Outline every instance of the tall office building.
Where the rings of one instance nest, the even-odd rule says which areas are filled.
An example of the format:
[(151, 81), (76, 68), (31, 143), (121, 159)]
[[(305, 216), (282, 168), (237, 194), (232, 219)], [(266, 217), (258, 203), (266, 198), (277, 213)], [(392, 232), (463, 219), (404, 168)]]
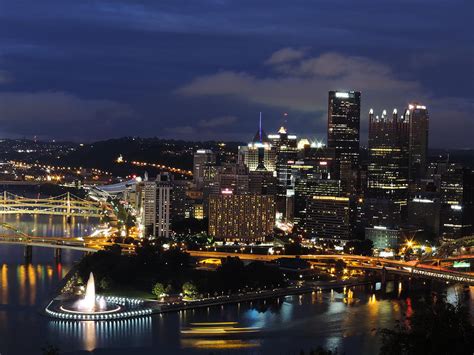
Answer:
[(155, 236), (162, 237), (169, 237), (171, 227), (170, 214), (171, 199), (172, 183), (172, 175), (168, 173), (162, 173), (157, 176), (156, 183), (156, 221)]
[(346, 197), (330, 196), (314, 196), (308, 201), (307, 216), (307, 222), (305, 229), (309, 236), (322, 239), (338, 241), (346, 241), (351, 239), (351, 216), (350, 199)]
[(277, 212), (283, 221), (291, 221), (293, 217), (293, 207), (294, 181), (292, 180), (291, 167), (295, 162), (298, 154), (297, 143), (297, 136), (288, 134), (286, 128), (282, 126), (277, 133), (268, 135), (268, 137), (272, 145), (276, 150), (276, 174), (278, 181), (277, 208)]
[(371, 108), (369, 114), (369, 161), (367, 175), (367, 188), (364, 212), (367, 226), (381, 226), (395, 228), (400, 227), (402, 214), (407, 203), (408, 195), (408, 182), (409, 174), (408, 170), (409, 142), (409, 128), (408, 121), (399, 117), (396, 108), (390, 119), (385, 109), (380, 116), (376, 116)]
[(286, 128), (282, 126), (277, 133), (268, 135), (271, 145), (276, 148), (276, 169), (279, 187), (281, 187), (281, 190), (286, 192), (286, 189), (292, 187), (291, 174), (291, 166), (297, 158), (298, 149), (297, 148), (297, 136), (288, 134)]
[(212, 150), (206, 149), (199, 149), (194, 153), (193, 160), (193, 182), (198, 188), (202, 188), (204, 184), (205, 179), (206, 167), (216, 165), (216, 154)]
[(138, 212), (139, 224), (141, 227), (144, 236), (153, 236), (155, 232), (156, 224), (156, 208), (157, 186), (155, 181), (150, 181), (146, 180), (137, 184), (137, 203), (136, 203)]
[(225, 191), (221, 192), (223, 193), (211, 195), (209, 201), (209, 234), (220, 240), (231, 241), (247, 241), (252, 242), (264, 240), (266, 236), (272, 233), (275, 222), (275, 209), (274, 196), (244, 194), (240, 195)]
[(409, 122), (409, 174), (410, 182), (415, 182), (425, 177), (427, 169), (428, 146), (429, 124), (429, 115), (426, 106), (416, 103), (411, 103), (407, 108), (404, 119)]
[(349, 161), (353, 168), (357, 168), (359, 161), (360, 127), (360, 104), (361, 96), (360, 92), (352, 91), (329, 91), (328, 116), (328, 127), (327, 136), (328, 148), (335, 148), (335, 156), (338, 163), (342, 161)]
[(444, 238), (453, 239), (463, 237), (471, 234), (474, 230), (473, 226), (474, 222), (474, 172), (455, 163), (448, 163), (446, 172), (441, 175), (441, 201), (442, 205), (441, 216), (441, 233)]
[(263, 170), (272, 172), (276, 170), (276, 148), (272, 146), (271, 142), (262, 128), (262, 123), (260, 118), (259, 128), (254, 137), (253, 141), (246, 146), (239, 146), (238, 151), (238, 162), (246, 165), (250, 171)]
[(433, 240), (439, 236), (440, 232), (440, 225), (441, 203), (438, 193), (434, 192), (417, 193), (415, 196), (408, 201), (408, 210), (407, 217), (408, 225), (424, 230), (427, 239), (431, 239)]
[(369, 111), (369, 148), (368, 183), (368, 196), (374, 198), (378, 198), (389, 199), (400, 205), (406, 205), (408, 194), (408, 141), (409, 127), (407, 121), (398, 117), (397, 111), (395, 108), (391, 118), (387, 118), (387, 112), (384, 110), (381, 117), (374, 115), (373, 110)]

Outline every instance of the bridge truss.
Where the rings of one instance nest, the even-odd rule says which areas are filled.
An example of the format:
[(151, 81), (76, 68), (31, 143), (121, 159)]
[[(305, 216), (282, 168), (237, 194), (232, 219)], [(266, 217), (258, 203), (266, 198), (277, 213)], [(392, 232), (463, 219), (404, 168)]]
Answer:
[(101, 217), (103, 208), (100, 202), (83, 199), (68, 192), (61, 195), (47, 198), (30, 198), (19, 196), (5, 191), (0, 196), (0, 214), (24, 214), (47, 215), (55, 215), (77, 217)]

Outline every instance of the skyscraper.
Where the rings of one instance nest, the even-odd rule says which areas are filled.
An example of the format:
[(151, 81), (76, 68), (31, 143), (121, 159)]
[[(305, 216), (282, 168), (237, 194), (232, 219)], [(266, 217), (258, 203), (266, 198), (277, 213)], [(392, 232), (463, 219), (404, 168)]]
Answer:
[(157, 176), (156, 183), (156, 228), (155, 235), (159, 237), (169, 237), (171, 227), (170, 218), (171, 193), (172, 189), (172, 175), (168, 173), (162, 173)]
[(441, 175), (441, 200), (442, 204), (441, 219), (441, 232), (443, 237), (447, 239), (453, 239), (463, 237), (472, 234), (474, 221), (474, 172), (461, 166), (460, 164), (454, 163), (449, 163), (446, 172)]
[(200, 149), (195, 152), (193, 159), (193, 180), (197, 188), (202, 188), (204, 184), (206, 167), (211, 166), (216, 164), (216, 154), (211, 151), (212, 150), (206, 149)]
[[(376, 219), (372, 221), (368, 219), (367, 224), (370, 226), (379, 225), (381, 224), (373, 224), (380, 219), (376, 217), (381, 213), (384, 220), (393, 225), (388, 225), (382, 224), (386, 227), (397, 227), (400, 223), (401, 211), (402, 207), (407, 205), (408, 191), (408, 170), (409, 138), (409, 128), (408, 121), (403, 118), (399, 119), (396, 108), (390, 119), (385, 109), (380, 117), (373, 114), (372, 108), (369, 113), (369, 155), (366, 214), (368, 218)], [(370, 211), (370, 208), (378, 209), (380, 211)]]
[(409, 172), (410, 182), (415, 182), (422, 178), (424, 178), (426, 173), (427, 167), (428, 145), (429, 121), (429, 115), (426, 106), (416, 103), (410, 104), (405, 112), (405, 120), (408, 120), (409, 124)]
[(155, 231), (156, 223), (156, 205), (157, 187), (155, 181), (151, 181), (145, 180), (137, 185), (137, 201), (136, 205), (139, 212), (138, 216), (140, 225), (143, 232), (145, 236), (150, 236), (154, 235)]
[(288, 221), (292, 219), (293, 215), (293, 211), (291, 210), (293, 206), (292, 199), (293, 201), (294, 181), (292, 180), (291, 167), (297, 159), (298, 150), (297, 147), (297, 136), (288, 134), (286, 128), (282, 126), (277, 133), (268, 135), (268, 137), (272, 145), (276, 150), (276, 170), (278, 181), (277, 212), (281, 215), (283, 220)]
[(238, 155), (239, 163), (243, 163), (248, 167), (249, 171), (263, 170), (268, 171), (275, 171), (276, 167), (276, 148), (272, 146), (271, 142), (262, 127), (262, 122), (260, 117), (259, 128), (254, 137), (253, 141), (246, 146), (239, 146)]
[(327, 134), (328, 148), (335, 148), (336, 162), (347, 161), (351, 162), (352, 167), (357, 168), (359, 161), (360, 123), (360, 92), (352, 91), (329, 91), (328, 116), (328, 129)]

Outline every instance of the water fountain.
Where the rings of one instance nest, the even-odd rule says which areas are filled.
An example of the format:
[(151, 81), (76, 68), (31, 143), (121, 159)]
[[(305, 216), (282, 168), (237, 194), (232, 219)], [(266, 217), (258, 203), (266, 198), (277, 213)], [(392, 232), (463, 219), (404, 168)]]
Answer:
[(86, 287), (84, 297), (76, 301), (71, 305), (65, 304), (60, 307), (63, 311), (72, 313), (89, 314), (100, 314), (117, 312), (121, 308), (119, 305), (115, 304), (108, 303), (103, 296), (97, 296), (95, 290), (95, 282), (93, 273), (91, 271)]
[(150, 315), (154, 309), (147, 307), (144, 300), (124, 297), (109, 296), (105, 297), (96, 294), (94, 276), (92, 271), (87, 282), (84, 295), (79, 300), (77, 297), (65, 299), (61, 297), (54, 298), (46, 307), (45, 313), (51, 317), (69, 320), (109, 320)]

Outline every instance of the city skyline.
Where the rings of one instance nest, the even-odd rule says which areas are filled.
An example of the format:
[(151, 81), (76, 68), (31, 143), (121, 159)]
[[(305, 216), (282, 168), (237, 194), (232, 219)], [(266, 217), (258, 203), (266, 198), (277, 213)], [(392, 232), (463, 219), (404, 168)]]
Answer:
[[(473, 44), (466, 17), (470, 12), (470, 2), (420, 1), (397, 4), (301, 3), (290, 6), (282, 2), (263, 3), (222, 1), (205, 1), (200, 6), (192, 5), (124, 1), (118, 4), (107, 1), (73, 5), (51, 0), (39, 4), (3, 3), (0, 63), (0, 136), (90, 141), (123, 136), (157, 136), (165, 138), (208, 140), (244, 140), (254, 132), (259, 112), (263, 112), (264, 124), (268, 131), (276, 129), (286, 120), (290, 131), (301, 136), (307, 134), (319, 139), (325, 137), (326, 97), (329, 90), (361, 90), (361, 142), (367, 141), (367, 113), (372, 106), (376, 111), (402, 109), (410, 102), (417, 101), (429, 107), (431, 116), (430, 143), (432, 147), (472, 148), (469, 132), (473, 130), (472, 63)], [(359, 9), (365, 7), (371, 10), (363, 14)], [(372, 26), (374, 18), (383, 19)], [(454, 133), (446, 138), (447, 129)], [(422, 12), (423, 22), (417, 19)]]
[(304, 0), (84, 0), (0, 1), (0, 355), (105, 353), (124, 354), (225, 354), (474, 355), (474, 73), (473, 0), (400, 0), (396, 1)]

